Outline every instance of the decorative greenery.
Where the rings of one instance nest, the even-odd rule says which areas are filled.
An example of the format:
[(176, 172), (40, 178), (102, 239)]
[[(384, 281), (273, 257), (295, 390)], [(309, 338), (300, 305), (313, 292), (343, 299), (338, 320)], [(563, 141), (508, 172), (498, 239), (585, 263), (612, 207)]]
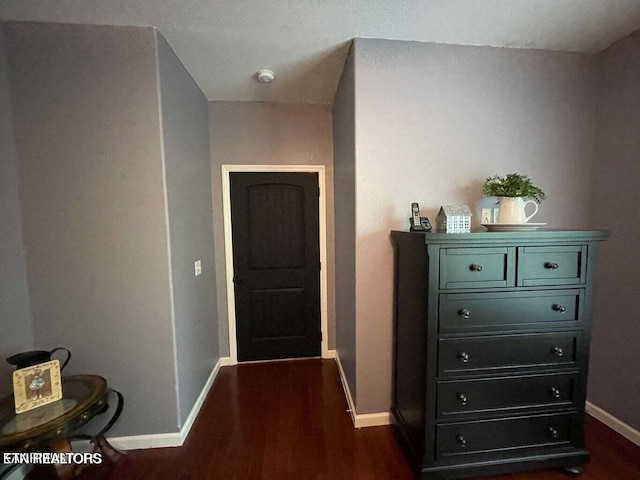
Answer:
[(541, 203), (545, 198), (545, 193), (538, 187), (534, 185), (529, 176), (513, 173), (505, 175), (507, 177), (501, 177), (497, 175), (486, 178), (483, 188), (483, 195), (490, 197), (521, 197)]

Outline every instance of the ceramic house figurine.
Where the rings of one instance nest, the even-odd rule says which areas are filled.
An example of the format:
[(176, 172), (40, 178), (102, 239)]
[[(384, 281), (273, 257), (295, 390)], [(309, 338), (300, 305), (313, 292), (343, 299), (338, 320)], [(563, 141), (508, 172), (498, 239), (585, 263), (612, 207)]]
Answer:
[(447, 205), (441, 207), (437, 217), (438, 232), (451, 233), (466, 233), (471, 231), (471, 219), (472, 213), (468, 206), (464, 205), (458, 206)]

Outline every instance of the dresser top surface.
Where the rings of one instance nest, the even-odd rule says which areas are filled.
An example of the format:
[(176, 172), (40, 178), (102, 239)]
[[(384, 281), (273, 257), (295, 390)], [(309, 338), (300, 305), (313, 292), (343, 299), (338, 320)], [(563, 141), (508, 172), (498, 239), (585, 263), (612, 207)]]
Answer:
[(399, 239), (406, 236), (423, 236), (426, 244), (486, 243), (496, 244), (497, 243), (509, 243), (513, 244), (522, 243), (533, 244), (538, 243), (561, 242), (582, 242), (605, 241), (609, 236), (609, 232), (602, 230), (559, 230), (545, 229), (531, 232), (499, 232), (475, 231), (468, 233), (440, 233), (422, 232), (392, 231), (392, 237)]

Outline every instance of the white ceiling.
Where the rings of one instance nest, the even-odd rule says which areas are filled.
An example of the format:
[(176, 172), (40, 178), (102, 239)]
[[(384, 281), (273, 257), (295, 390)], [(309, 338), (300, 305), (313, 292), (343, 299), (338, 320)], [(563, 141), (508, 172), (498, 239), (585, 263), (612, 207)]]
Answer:
[[(181, 59), (209, 100), (268, 101), (322, 103), (331, 103), (351, 38), (362, 37), (445, 43), (592, 52), (600, 50), (640, 28), (640, 0), (214, 0), (0, 0), (0, 19), (119, 25), (157, 26)], [(268, 68), (276, 72), (276, 81), (268, 85), (257, 84), (255, 74), (260, 68)]]

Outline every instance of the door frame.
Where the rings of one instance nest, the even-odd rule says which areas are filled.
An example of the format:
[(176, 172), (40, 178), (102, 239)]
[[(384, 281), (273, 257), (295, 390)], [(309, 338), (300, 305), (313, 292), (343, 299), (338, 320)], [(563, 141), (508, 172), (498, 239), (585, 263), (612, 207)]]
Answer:
[(222, 172), (223, 218), (226, 276), (228, 321), (228, 331), (230, 359), (230, 365), (237, 365), (237, 338), (236, 327), (235, 294), (233, 262), (233, 244), (232, 239), (230, 174), (236, 172), (250, 172), (265, 173), (269, 172), (318, 173), (319, 199), (319, 243), (321, 268), (320, 273), (320, 317), (322, 337), (321, 344), (321, 358), (332, 358), (328, 345), (328, 321), (327, 317), (328, 307), (327, 243), (326, 234), (327, 229), (326, 214), (326, 196), (325, 165), (230, 165), (226, 164), (221, 166)]

